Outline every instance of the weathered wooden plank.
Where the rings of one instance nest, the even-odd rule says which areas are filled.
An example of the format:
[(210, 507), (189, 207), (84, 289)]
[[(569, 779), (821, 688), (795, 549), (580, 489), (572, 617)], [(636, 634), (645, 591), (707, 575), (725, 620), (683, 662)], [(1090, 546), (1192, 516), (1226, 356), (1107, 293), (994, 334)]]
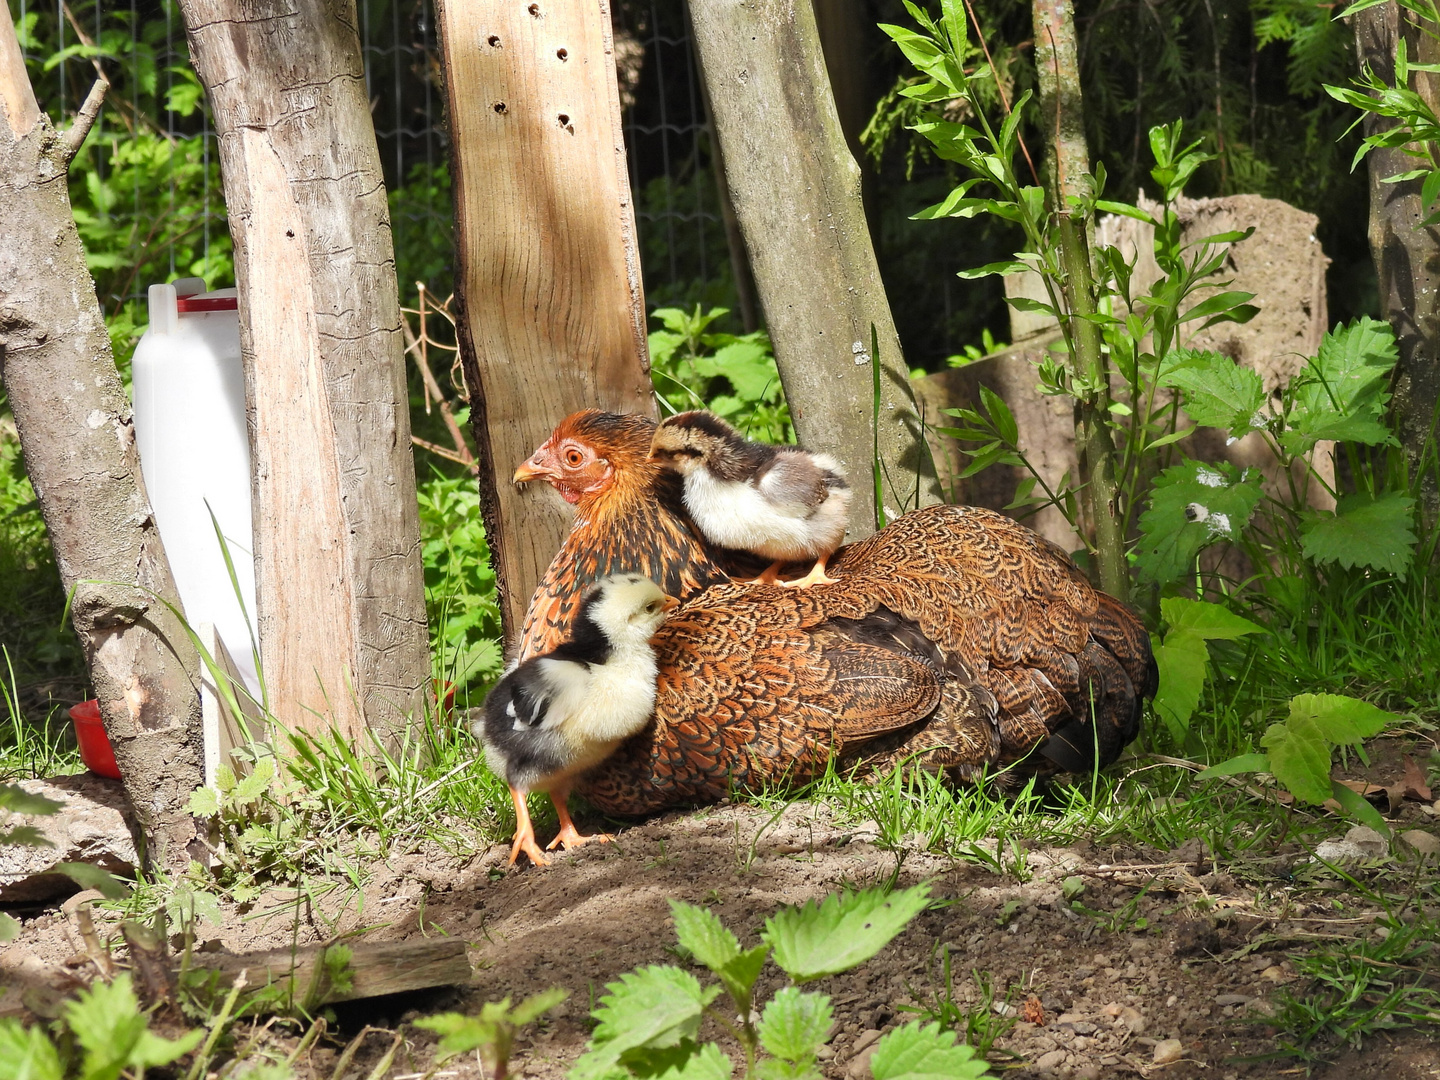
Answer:
[(243, 971), (247, 985), (242, 997), (276, 986), (284, 999), (304, 1003), (307, 1011), (328, 1004), (443, 986), (468, 984), (473, 974), (463, 939), (437, 938), (417, 941), (370, 943), (338, 943), (352, 952), (348, 963), (339, 966), (342, 973), (338, 980), (325, 967), (326, 952), (340, 946), (308, 946), (294, 950), (282, 949), (236, 956), (200, 953), (192, 955), (191, 967), (218, 972), (217, 986), (228, 989)]
[(429, 683), (428, 645), (400, 315), (387, 202), (366, 91), (353, 0), (182, 0), (192, 55), (207, 91), (217, 128), (235, 256), (255, 483), (258, 631), (272, 708), (288, 726), (320, 730), (332, 725), (357, 740), (367, 724), (391, 735), (421, 708)]
[(545, 484), (516, 488), (510, 477), (564, 415), (585, 407), (653, 413), (645, 333), (644, 303), (622, 134), (608, 3), (603, 0), (498, 0), (482, 3), (437, 3), (447, 88), (455, 198), (460, 342), (481, 464), (480, 483), (486, 529), (499, 581), (507, 638), (514, 640), (532, 592), (569, 527), (569, 512)]

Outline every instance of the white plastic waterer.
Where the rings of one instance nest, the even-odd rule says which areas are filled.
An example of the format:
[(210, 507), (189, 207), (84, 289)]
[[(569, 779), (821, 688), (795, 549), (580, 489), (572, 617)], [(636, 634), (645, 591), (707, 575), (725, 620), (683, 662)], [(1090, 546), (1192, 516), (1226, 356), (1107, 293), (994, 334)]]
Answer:
[[(253, 556), (250, 461), (235, 289), (206, 292), (203, 279), (191, 278), (149, 286), (150, 325), (135, 348), (132, 371), (134, 425), (144, 480), (189, 624), (212, 623), (251, 692), (258, 699), (259, 687), (245, 611), (255, 620), (255, 580)], [(224, 535), (245, 607), (242, 612), (210, 514)]]

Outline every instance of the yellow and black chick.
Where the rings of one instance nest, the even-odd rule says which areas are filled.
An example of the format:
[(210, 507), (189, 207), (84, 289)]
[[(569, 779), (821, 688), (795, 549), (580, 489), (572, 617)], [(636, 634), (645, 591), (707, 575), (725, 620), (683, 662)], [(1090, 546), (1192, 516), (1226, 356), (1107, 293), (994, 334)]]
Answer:
[(593, 839), (609, 840), (607, 835), (584, 837), (576, 831), (566, 804), (575, 776), (606, 758), (625, 739), (643, 729), (654, 711), (657, 665), (651, 639), (678, 602), (639, 574), (617, 574), (601, 579), (583, 595), (569, 638), (549, 653), (530, 658), (509, 672), (492, 690), (471, 730), (483, 743), (489, 765), (510, 787), (518, 823), (509, 860), (512, 865), (523, 850), (538, 867), (548, 864), (536, 843), (525, 797), (531, 790), (548, 792), (557, 811), (561, 829), (549, 848), (562, 844), (569, 850)]
[[(753, 552), (775, 562), (757, 581), (799, 587), (835, 581), (825, 573), (826, 560), (840, 546), (846, 530), (851, 490), (838, 464), (832, 457), (793, 446), (777, 446), (745, 440), (732, 426), (708, 411), (689, 411), (667, 418), (656, 428), (651, 447), (651, 459), (681, 474), (685, 507), (708, 541), (726, 547)], [(815, 566), (805, 577), (794, 581), (777, 581), (775, 575), (782, 563), (814, 558)]]

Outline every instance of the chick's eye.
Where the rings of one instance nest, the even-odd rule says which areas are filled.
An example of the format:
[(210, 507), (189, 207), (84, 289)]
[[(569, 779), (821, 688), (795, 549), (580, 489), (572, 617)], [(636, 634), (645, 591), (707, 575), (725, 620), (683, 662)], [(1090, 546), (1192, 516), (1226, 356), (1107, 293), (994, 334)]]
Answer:
[(660, 607), (659, 601), (651, 601), (646, 607), (647, 612), (654, 613), (658, 611)]

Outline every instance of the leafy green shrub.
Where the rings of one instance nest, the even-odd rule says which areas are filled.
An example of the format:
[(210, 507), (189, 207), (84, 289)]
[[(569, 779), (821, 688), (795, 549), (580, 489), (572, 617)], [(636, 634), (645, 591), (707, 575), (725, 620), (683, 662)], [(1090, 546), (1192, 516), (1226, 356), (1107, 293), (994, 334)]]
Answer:
[[(818, 1080), (817, 1052), (828, 1038), (834, 1013), (827, 995), (801, 990), (801, 985), (855, 968), (874, 956), (930, 904), (928, 884), (888, 894), (880, 889), (831, 896), (822, 903), (784, 909), (767, 919), (760, 944), (746, 951), (712, 911), (672, 900), (671, 909), (680, 948), (719, 980), (707, 985), (679, 966), (654, 965), (634, 970), (609, 985), (592, 1014), (597, 1024), (586, 1053), (575, 1063), (570, 1080), (665, 1076), (669, 1080), (726, 1080), (733, 1075), (732, 1063), (715, 1042), (698, 1043), (700, 1024), (706, 1017), (733, 1036), (744, 1048), (746, 1080)], [(875, 1047), (870, 1066), (875, 1080), (928, 1077), (967, 1080), (988, 1076), (986, 1064), (969, 1045), (957, 1045), (954, 1032), (916, 1021), (886, 1034)], [(758, 1011), (753, 990), (768, 958), (792, 979)], [(724, 992), (729, 1006), (718, 1009), (713, 1003)]]
[(172, 1040), (150, 1031), (148, 1016), (141, 1010), (128, 973), (122, 973), (109, 983), (97, 981), (82, 991), (64, 1008), (62, 1023), (74, 1040), (64, 1039), (57, 1045), (39, 1024), (26, 1028), (13, 1018), (0, 1018), (0, 1080), (116, 1080), (120, 1075), (143, 1076), (146, 1069), (168, 1065), (198, 1047), (205, 1032), (193, 1029)]
[(422, 550), (433, 659), (439, 679), (456, 685), (458, 700), (478, 697), (503, 668), (500, 619), (494, 571), (491, 567), (475, 479), (470, 476), (451, 477), (436, 473), (418, 486)]
[(711, 409), (750, 437), (774, 443), (794, 443), (794, 434), (768, 335), (763, 330), (739, 336), (710, 330), (710, 325), (727, 314), (729, 309), (714, 307), (702, 314), (698, 304), (693, 313), (674, 308), (659, 308), (651, 314), (663, 326), (648, 335), (655, 392), (671, 410)]
[(568, 992), (562, 989), (551, 989), (529, 997), (512, 1008), (508, 996), (499, 1002), (486, 1003), (478, 1015), (470, 1016), (451, 1012), (417, 1020), (415, 1026), (436, 1032), (442, 1036), (437, 1049), (435, 1064), (437, 1068), (458, 1055), (477, 1049), (489, 1080), (506, 1080), (513, 1041), (519, 1029), (538, 1019), (568, 997)]

